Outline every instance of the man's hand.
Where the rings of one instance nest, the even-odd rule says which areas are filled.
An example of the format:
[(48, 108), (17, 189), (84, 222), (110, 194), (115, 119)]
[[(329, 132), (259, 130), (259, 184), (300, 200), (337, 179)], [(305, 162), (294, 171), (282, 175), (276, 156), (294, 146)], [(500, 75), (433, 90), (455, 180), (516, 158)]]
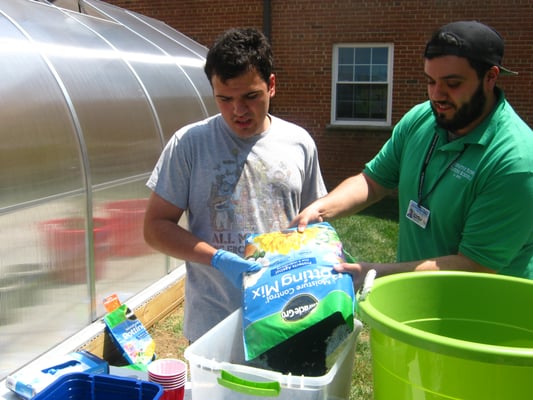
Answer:
[(313, 203), (301, 212), (290, 222), (289, 227), (297, 227), (298, 232), (303, 232), (306, 228), (308, 224), (316, 222), (324, 222), (320, 212), (319, 208)]
[(240, 289), (242, 286), (242, 274), (248, 272), (258, 272), (262, 266), (259, 262), (246, 260), (234, 253), (222, 249), (218, 249), (212, 258), (211, 264), (214, 268), (222, 272), (227, 279), (236, 287)]
[(356, 292), (359, 290), (363, 283), (366, 271), (365, 272), (361, 263), (356, 262), (354, 263), (342, 263), (334, 265), (334, 269), (338, 272), (343, 273), (348, 273), (352, 275), (354, 289)]

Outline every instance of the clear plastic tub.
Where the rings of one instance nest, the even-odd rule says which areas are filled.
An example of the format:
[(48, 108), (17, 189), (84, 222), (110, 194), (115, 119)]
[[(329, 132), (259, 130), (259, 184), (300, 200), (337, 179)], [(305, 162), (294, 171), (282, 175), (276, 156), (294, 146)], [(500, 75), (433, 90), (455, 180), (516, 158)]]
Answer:
[(244, 360), (244, 349), (242, 337), (242, 310), (240, 309), (233, 313), (188, 347), (184, 354), (189, 363), (191, 378), (192, 400), (251, 399), (304, 400), (348, 399), (352, 377), (357, 336), (362, 328), (361, 321), (354, 320), (354, 330), (337, 349), (335, 362), (325, 375), (313, 377), (286, 375), (278, 372), (248, 366)]

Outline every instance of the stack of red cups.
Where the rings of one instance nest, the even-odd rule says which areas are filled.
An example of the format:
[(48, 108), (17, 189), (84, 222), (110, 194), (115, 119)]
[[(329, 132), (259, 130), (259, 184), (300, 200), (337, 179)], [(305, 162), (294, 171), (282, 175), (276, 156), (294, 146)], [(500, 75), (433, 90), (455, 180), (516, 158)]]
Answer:
[(187, 363), (181, 360), (168, 358), (170, 359), (157, 359), (151, 362), (148, 366), (148, 377), (150, 381), (160, 384), (163, 388), (164, 392), (160, 400), (184, 400), (185, 386), (187, 378)]

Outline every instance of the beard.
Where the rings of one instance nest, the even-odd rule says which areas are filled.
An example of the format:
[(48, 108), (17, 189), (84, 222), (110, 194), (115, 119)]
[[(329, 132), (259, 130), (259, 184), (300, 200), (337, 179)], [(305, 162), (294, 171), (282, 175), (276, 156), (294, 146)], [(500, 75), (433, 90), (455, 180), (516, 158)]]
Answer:
[(487, 99), (483, 91), (483, 86), (481, 82), (475, 92), (470, 99), (470, 101), (464, 104), (459, 108), (457, 110), (454, 116), (450, 119), (446, 119), (445, 115), (437, 112), (432, 102), (431, 104), (432, 110), (435, 116), (437, 124), (444, 129), (453, 132), (455, 132), (466, 127), (482, 115)]

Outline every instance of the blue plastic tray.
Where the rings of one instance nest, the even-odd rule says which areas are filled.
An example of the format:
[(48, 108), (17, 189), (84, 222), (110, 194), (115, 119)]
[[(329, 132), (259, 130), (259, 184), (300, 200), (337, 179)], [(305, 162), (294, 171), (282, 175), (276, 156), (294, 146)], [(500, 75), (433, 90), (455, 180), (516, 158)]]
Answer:
[(63, 376), (57, 380), (40, 393), (33, 397), (33, 400), (69, 399), (74, 400), (151, 400), (159, 399), (163, 393), (163, 388), (159, 384), (135, 379), (119, 377), (108, 375), (96, 375), (84, 373), (71, 373)]

